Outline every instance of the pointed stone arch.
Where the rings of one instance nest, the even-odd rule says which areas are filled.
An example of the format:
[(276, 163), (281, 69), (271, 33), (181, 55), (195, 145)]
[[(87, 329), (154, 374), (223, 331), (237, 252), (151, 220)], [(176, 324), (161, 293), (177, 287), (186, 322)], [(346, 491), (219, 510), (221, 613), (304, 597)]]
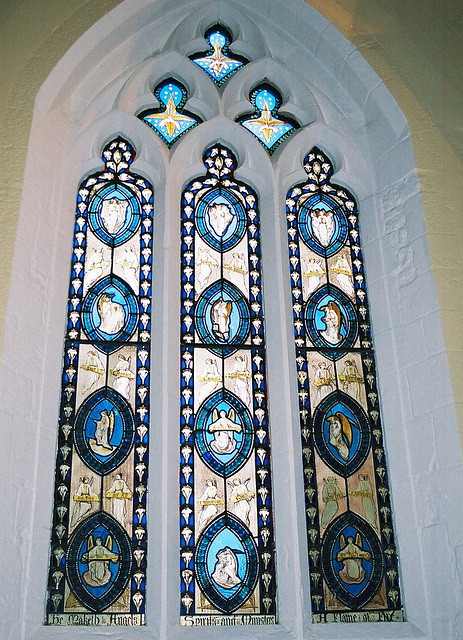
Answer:
[[(425, 510), (418, 496), (433, 494), (433, 481), (444, 482), (438, 475), (420, 479), (423, 461), (419, 457), (419, 445), (430, 421), (454, 431), (455, 425), (447, 366), (443, 352), (436, 353), (432, 378), (409, 394), (409, 381), (424, 374), (431, 347), (408, 337), (414, 327), (423, 332), (420, 320), (437, 307), (426, 245), (418, 187), (407, 123), (390, 93), (355, 48), (309, 6), (295, 0), (274, 3), (268, 15), (266, 3), (241, 1), (231, 9), (228, 2), (204, 3), (196, 32), (198, 43), (208, 15), (215, 21), (229, 17), (233, 32), (246, 16), (252, 24), (258, 22), (267, 47), (265, 54), (291, 69), (295, 59), (304, 61), (298, 71), (309, 88), (316, 91), (319, 119), (286, 143), (276, 163), (276, 178), (286, 185), (277, 193), (261, 179), (264, 200), (269, 203), (269, 227), (265, 245), (283, 260), (281, 210), (288, 183), (295, 183), (302, 171), (297, 161), (315, 144), (322, 147), (336, 164), (336, 181), (355, 191), (361, 209), (371, 212), (362, 223), (381, 386), (407, 612), (410, 622), (402, 633), (427, 633), (438, 614), (424, 594), (434, 594), (426, 574), (426, 559), (440, 531), (437, 520)], [(57, 390), (68, 267), (68, 254), (60, 250), (70, 236), (75, 188), (82, 176), (96, 170), (99, 148), (113, 136), (124, 133), (137, 148), (136, 170), (160, 186), (168, 173), (168, 155), (159, 142), (145, 137), (143, 126), (128, 110), (125, 99), (114, 109), (122, 78), (129, 78), (133, 67), (161, 51), (175, 27), (182, 24), (186, 11), (196, 9), (196, 2), (124, 2), (83, 35), (60, 62), (38, 93), (28, 156), (12, 287), (15, 303), (9, 313), (5, 359), (18, 364), (2, 383), (2, 393), (23, 410), (12, 419), (12, 433), (22, 432), (32, 444), (34, 472), (20, 468), (27, 508), (21, 511), (17, 527), (37, 543), (37, 548), (28, 547), (20, 583), (9, 568), (13, 606), (8, 612), (7, 624), (22, 618), (25, 632), (35, 638), (48, 636), (40, 626), (43, 616), (43, 590), (52, 492), (50, 474), (54, 446), (49, 435), (56, 424)], [(277, 491), (281, 496), (276, 512), (292, 533), (279, 539), (289, 559), (290, 571), (280, 570), (281, 614), (279, 632), (288, 637), (302, 637), (311, 633), (303, 611), (309, 588), (300, 584), (297, 575), (306, 573), (302, 525), (303, 507), (299, 492), (300, 462), (288, 452), (283, 462), (287, 477), (281, 479)], [(288, 432), (280, 437), (281, 450), (290, 452), (297, 409), (294, 400), (295, 386), (290, 359), (290, 327), (282, 299), (287, 302), (282, 265), (275, 272), (277, 310), (268, 324), (275, 346), (269, 356), (269, 367), (283, 374), (268, 374), (282, 401), (273, 403), (273, 420), (285, 425)], [(176, 492), (175, 471), (166, 461), (158, 498), (153, 496), (152, 509), (159, 509), (163, 517), (153, 564), (162, 568), (159, 582), (152, 573), (153, 627), (176, 635), (176, 612), (168, 611), (168, 600), (175, 599), (177, 579), (170, 574), (172, 552), (162, 559), (177, 526), (168, 522), (168, 498)], [(167, 222), (170, 210), (178, 206), (178, 200), (161, 195), (158, 207), (164, 259), (158, 270), (157, 284), (162, 300), (157, 316), (159, 340), (176, 332), (171, 328), (161, 333), (177, 303), (169, 294), (178, 258), (174, 227)], [(158, 417), (162, 422), (176, 412), (163, 401), (176, 382), (176, 369), (163, 350), (160, 360), (168, 375), (154, 392), (153, 403), (160, 402)], [(244, 32), (236, 41), (237, 51), (255, 60), (264, 55), (262, 48), (247, 47)], [(156, 441), (161, 451), (176, 449), (168, 433)], [(3, 547), (20, 552), (9, 531), (4, 531)], [(440, 456), (451, 458), (452, 438), (440, 443)], [(184, 147), (172, 151), (177, 170), (181, 172)], [(21, 268), (33, 259), (35, 276), (23, 278)], [(21, 382), (25, 377), (34, 379), (33, 391), (28, 397)], [(460, 475), (447, 480), (456, 501)], [(255, 169), (250, 160), (242, 166), (243, 175)], [(458, 519), (450, 505), (442, 517)], [(370, 638), (382, 632), (370, 627), (364, 634)], [(198, 127), (197, 167), (202, 149)], [(106, 100), (102, 86), (113, 94), (113, 102)], [(31, 304), (40, 312), (28, 321)], [(436, 319), (430, 330), (440, 333), (440, 325)], [(29, 338), (18, 343), (14, 331)], [(445, 556), (442, 570), (452, 573)], [(36, 356), (31, 360), (29, 344), (34, 345)], [(333, 637), (341, 637), (342, 631), (332, 630)]]

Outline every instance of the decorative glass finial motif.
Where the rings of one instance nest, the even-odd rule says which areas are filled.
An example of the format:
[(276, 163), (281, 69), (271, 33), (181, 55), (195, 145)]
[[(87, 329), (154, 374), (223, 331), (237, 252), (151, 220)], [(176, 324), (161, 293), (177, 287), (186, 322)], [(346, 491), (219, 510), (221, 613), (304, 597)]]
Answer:
[(145, 110), (137, 116), (151, 127), (159, 136), (169, 148), (183, 135), (188, 131), (202, 122), (199, 117), (183, 109), (188, 97), (186, 89), (183, 85), (171, 79), (169, 79), (158, 85), (155, 90), (154, 95), (164, 107), (152, 110)]
[(266, 357), (262, 294), (259, 216), (257, 197), (247, 185), (233, 179), (237, 162), (230, 150), (218, 144), (205, 151), (206, 176), (195, 178), (186, 188), (182, 200), (181, 386), (180, 469), (180, 529), (181, 625), (199, 625), (276, 624), (276, 597), (269, 429), (267, 407)]
[(144, 625), (147, 547), (146, 524), (146, 502), (148, 458), (153, 206), (153, 188), (147, 180), (129, 170), (136, 153), (127, 141), (117, 137), (103, 151), (104, 170), (85, 178), (78, 191), (69, 293), (67, 334), (65, 340), (58, 442), (46, 624), (57, 626), (82, 625)]
[(305, 158), (304, 165), (309, 179), (288, 191), (286, 202), (289, 255), (292, 295), (307, 522), (309, 564), (311, 581), (312, 618), (314, 622), (363, 622), (403, 620), (387, 469), (381, 424), (374, 356), (356, 204), (352, 195), (345, 189), (331, 182), (333, 168), (329, 159), (315, 147)]
[(231, 42), (231, 38), (229, 32), (222, 25), (217, 25), (207, 30), (204, 37), (210, 46), (210, 51), (190, 56), (194, 63), (201, 67), (214, 81), (219, 87), (235, 72), (248, 62), (244, 57), (235, 54), (231, 57), (229, 51), (229, 46)]
[(278, 110), (281, 104), (281, 96), (274, 88), (269, 85), (261, 85), (253, 90), (250, 95), (250, 100), (255, 109), (255, 114), (251, 116), (247, 114), (237, 119), (238, 122), (252, 133), (263, 145), (268, 151), (270, 155), (275, 151), (282, 141), (290, 135), (299, 125), (293, 120), (289, 118), (282, 119), (279, 117)]

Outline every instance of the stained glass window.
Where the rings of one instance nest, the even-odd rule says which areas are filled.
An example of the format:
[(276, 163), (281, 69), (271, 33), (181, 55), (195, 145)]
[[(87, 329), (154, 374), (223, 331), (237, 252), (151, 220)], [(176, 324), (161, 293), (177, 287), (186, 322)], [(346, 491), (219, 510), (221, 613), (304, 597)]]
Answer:
[(267, 84), (262, 84), (255, 88), (250, 95), (250, 100), (255, 109), (254, 115), (246, 114), (237, 119), (240, 124), (252, 133), (267, 150), (271, 156), (281, 143), (299, 126), (293, 119), (281, 116), (278, 112), (281, 102), (281, 96), (277, 90)]
[(157, 86), (154, 93), (162, 107), (154, 110), (146, 110), (140, 113), (138, 117), (151, 127), (169, 148), (184, 134), (203, 121), (199, 117), (183, 109), (188, 97), (187, 90), (182, 84), (171, 79), (163, 82)]
[(388, 475), (381, 423), (375, 364), (356, 202), (347, 190), (331, 182), (333, 168), (329, 159), (316, 147), (303, 160), (308, 179), (288, 192), (286, 203), (300, 414), (313, 622), (350, 621), (395, 621), (403, 619), (398, 578), (398, 563), (393, 527)]
[(78, 190), (65, 342), (59, 427), (47, 613), (47, 623), (53, 625), (77, 625), (144, 624), (147, 540), (146, 529), (146, 500), (148, 459), (153, 201), (153, 190), (148, 181), (129, 170), (136, 153), (127, 141), (117, 137), (103, 149), (104, 170), (85, 179)]
[(209, 51), (191, 56), (192, 61), (204, 70), (215, 83), (220, 86), (234, 73), (248, 62), (244, 57), (229, 52), (229, 47), (231, 43), (231, 36), (227, 29), (220, 25), (216, 25), (206, 31), (205, 38), (210, 46)]
[(193, 180), (185, 189), (182, 200), (181, 387), (180, 505), (181, 621), (183, 625), (226, 623), (228, 616), (231, 624), (272, 624), (276, 621), (273, 523), (264, 324), (262, 295), (259, 214), (256, 194), (246, 185), (234, 179), (236, 159), (228, 149), (218, 144), (207, 150), (204, 157), (206, 175)]

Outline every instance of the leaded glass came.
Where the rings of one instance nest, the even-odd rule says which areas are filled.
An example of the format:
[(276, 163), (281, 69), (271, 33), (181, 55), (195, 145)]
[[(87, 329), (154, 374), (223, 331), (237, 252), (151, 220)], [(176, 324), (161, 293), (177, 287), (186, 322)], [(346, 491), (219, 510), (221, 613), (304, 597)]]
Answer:
[(291, 118), (283, 116), (279, 114), (279, 108), (281, 105), (281, 96), (277, 90), (267, 84), (262, 84), (255, 88), (250, 95), (250, 100), (255, 109), (254, 115), (246, 114), (236, 120), (255, 136), (271, 155), (275, 152), (278, 147), (299, 125)]
[(220, 87), (226, 80), (248, 62), (244, 57), (229, 52), (229, 47), (231, 43), (231, 37), (227, 29), (220, 25), (218, 25), (207, 30), (204, 37), (210, 46), (209, 51), (203, 53), (190, 56), (191, 60), (206, 72), (211, 79)]
[(100, 625), (123, 624), (144, 625), (147, 541), (146, 501), (148, 462), (153, 201), (153, 189), (148, 181), (129, 170), (136, 154), (130, 144), (118, 137), (103, 149), (104, 170), (85, 179), (78, 190), (62, 379), (62, 395), (60, 411), (47, 613), (47, 625)]
[(163, 82), (156, 87), (154, 94), (162, 106), (161, 108), (145, 110), (137, 116), (154, 130), (167, 146), (169, 149), (183, 135), (196, 126), (201, 123), (201, 119), (193, 114), (183, 109), (188, 97), (187, 90), (182, 84), (171, 79)]
[(228, 614), (232, 625), (245, 614), (249, 625), (258, 619), (260, 624), (274, 624), (276, 619), (273, 522), (264, 326), (262, 304), (260, 238), (257, 197), (250, 188), (233, 178), (237, 160), (229, 150), (218, 144), (205, 151), (206, 176), (196, 179), (185, 188), (182, 201), (181, 437), (180, 531), (181, 535), (181, 623), (188, 626), (207, 617), (210, 624), (225, 622)]
[(398, 562), (394, 537), (388, 477), (381, 424), (375, 365), (356, 201), (347, 190), (330, 182), (333, 170), (330, 160), (316, 147), (303, 160), (308, 181), (292, 188), (287, 195), (286, 205), (300, 416), (313, 622), (349, 622), (398, 621), (403, 619), (398, 578)]

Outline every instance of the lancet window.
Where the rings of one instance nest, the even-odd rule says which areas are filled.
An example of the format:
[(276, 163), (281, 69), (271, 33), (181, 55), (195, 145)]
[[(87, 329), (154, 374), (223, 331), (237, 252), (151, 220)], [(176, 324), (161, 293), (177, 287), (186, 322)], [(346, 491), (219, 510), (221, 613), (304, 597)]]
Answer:
[[(235, 176), (237, 155), (217, 137), (202, 146), (204, 171), (181, 188), (180, 377), (180, 624), (274, 624), (278, 623), (274, 522), (262, 268), (259, 193)], [(152, 273), (153, 188), (145, 178), (130, 171), (136, 150), (120, 136), (103, 148), (104, 169), (83, 180), (78, 192), (62, 382), (47, 616), (47, 624), (116, 624), (122, 615), (136, 625), (145, 624), (147, 541), (147, 497)], [(289, 189), (286, 209), (306, 507), (311, 608), (313, 622), (402, 620), (402, 614), (395, 543), (356, 202), (348, 190), (330, 182), (334, 170), (328, 157), (315, 147), (303, 161), (308, 180)], [(298, 118), (285, 114), (283, 94), (261, 76), (251, 84), (248, 109), (234, 110), (232, 126), (264, 155), (261, 144), (269, 156), (303, 128)], [(161, 74), (152, 86), (159, 105), (134, 114), (147, 125), (144, 133), (161, 138), (168, 159), (179, 140), (206, 126), (197, 109), (185, 110), (192, 86)], [(184, 58), (222, 100), (228, 78), (251, 70), (245, 57), (233, 54), (231, 32), (217, 24), (204, 33), (210, 49)], [(273, 474), (287, 473), (277, 466)]]
[(59, 424), (47, 615), (47, 623), (54, 625), (81, 624), (117, 624), (117, 618), (131, 619), (131, 624), (139, 625), (144, 623), (147, 546), (146, 505), (149, 418), (153, 189), (148, 181), (129, 170), (136, 153), (127, 141), (117, 137), (103, 149), (104, 170), (83, 180), (78, 189), (62, 379), (62, 395)]
[(333, 167), (328, 157), (315, 147), (304, 159), (307, 181), (292, 188), (287, 195), (286, 205), (299, 399), (313, 621), (320, 622), (343, 620), (342, 613), (349, 612), (350, 621), (402, 620), (396, 549), (376, 378), (376, 372), (356, 201), (347, 190), (331, 182)]
[(196, 618), (247, 614), (251, 624), (254, 616), (271, 624), (276, 622), (274, 547), (265, 343), (263, 312), (259, 216), (257, 196), (248, 186), (233, 179), (237, 161), (231, 151), (221, 145), (215, 145), (205, 152), (206, 175), (194, 180), (183, 192), (182, 212), (181, 455), (181, 623), (190, 625)]

